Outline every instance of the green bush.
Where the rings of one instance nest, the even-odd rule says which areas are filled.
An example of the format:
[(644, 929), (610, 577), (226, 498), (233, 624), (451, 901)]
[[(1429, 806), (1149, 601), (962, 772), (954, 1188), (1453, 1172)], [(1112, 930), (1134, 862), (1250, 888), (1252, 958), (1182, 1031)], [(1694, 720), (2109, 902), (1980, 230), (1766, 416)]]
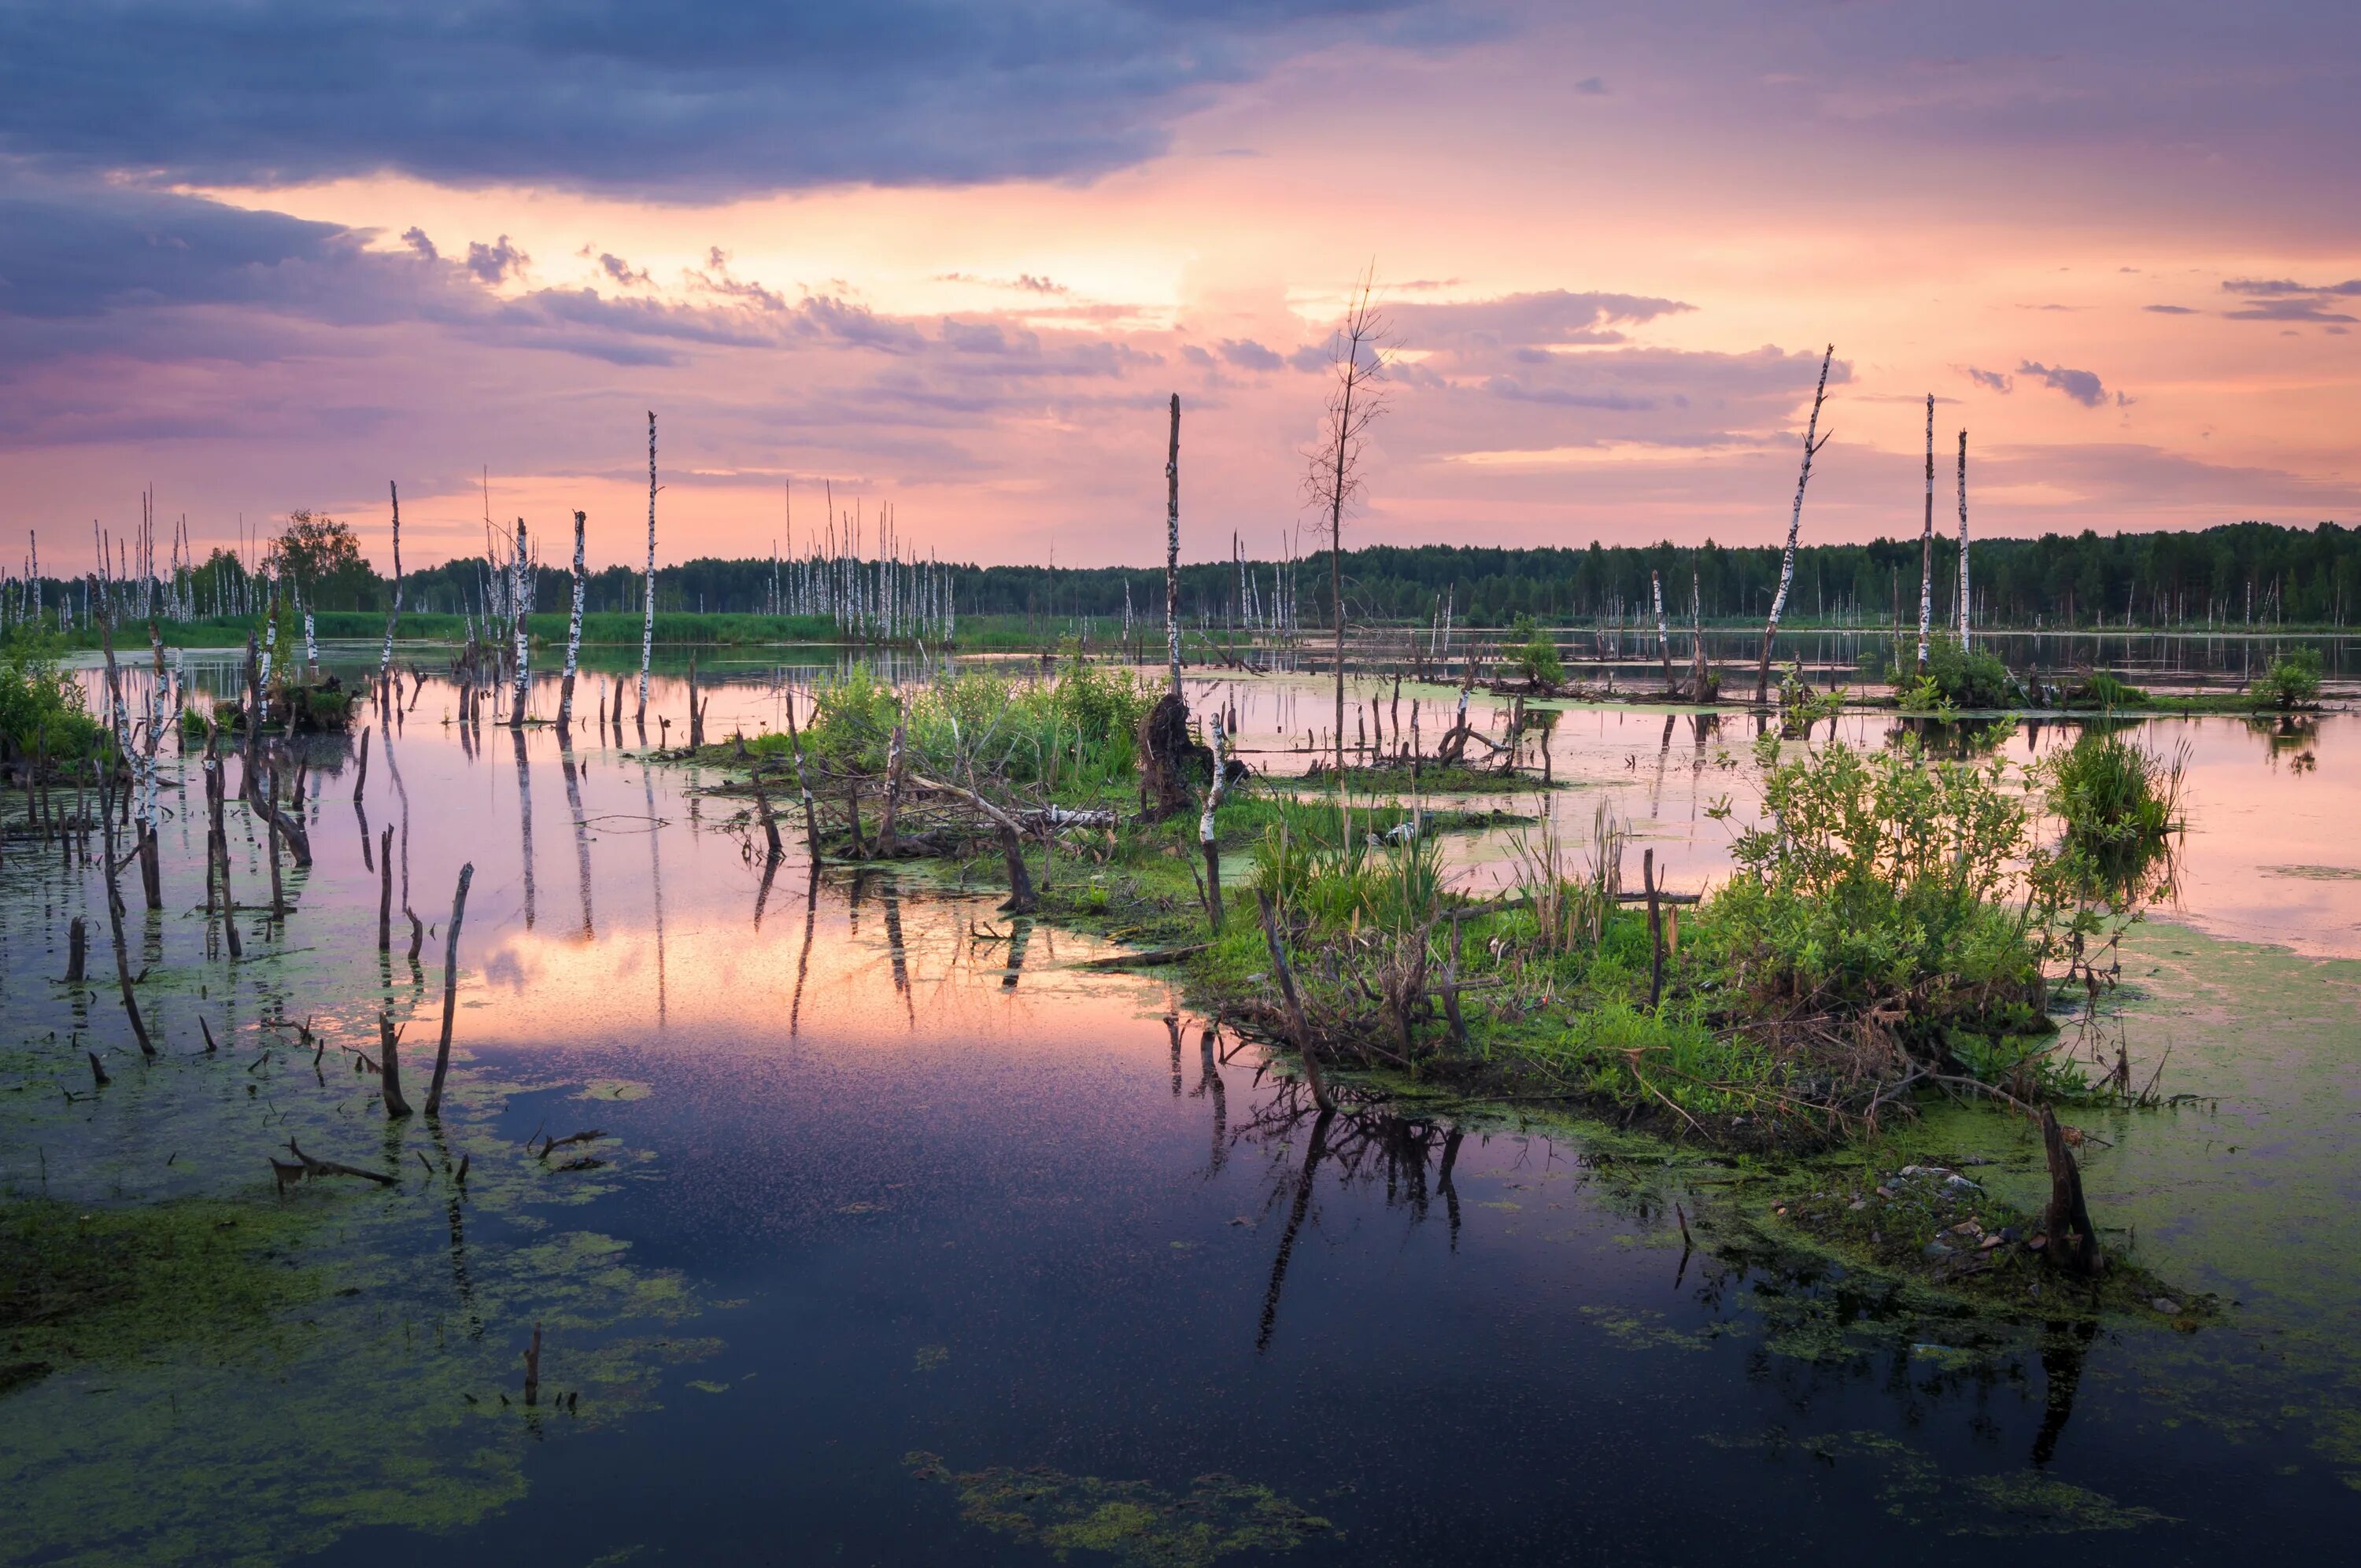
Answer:
[(90, 755), (99, 749), (104, 737), (104, 727), (88, 713), (81, 685), (58, 663), (59, 640), (51, 634), (20, 624), (0, 648), (0, 739), (12, 755), (29, 756), (41, 750), (52, 760)]
[(2283, 709), (2317, 701), (2321, 691), (2323, 662), (2318, 649), (2305, 645), (2277, 656), (2265, 673), (2252, 683), (2249, 694), (2270, 706)]
[(1518, 617), (1511, 632), (1518, 641), (1508, 650), (1507, 658), (1510, 666), (1534, 685), (1554, 685), (1564, 679), (1564, 672), (1561, 658), (1554, 641), (1531, 615)]
[(1904, 707), (1917, 711), (1934, 711), (1942, 707), (1962, 709), (2006, 707), (2021, 702), (2023, 694), (1998, 656), (1983, 649), (1962, 649), (1955, 638), (1937, 638), (1931, 642), (1924, 676), (1915, 674), (1907, 665), (1897, 665), (1894, 682)]
[(1764, 823), (1739, 834), (1732, 853), (1740, 872), (1701, 912), (1708, 939), (1771, 990), (1828, 1004), (1856, 1004), (1901, 996), (1907, 1007), (1946, 1011), (1935, 993), (2024, 987), (2038, 980), (2040, 956), (2025, 920), (1995, 902), (2033, 852), (2025, 802), (2007, 782), (2004, 762), (1930, 762), (1912, 739), (1881, 752), (1864, 752), (1841, 742), (1772, 765), (1764, 788)]

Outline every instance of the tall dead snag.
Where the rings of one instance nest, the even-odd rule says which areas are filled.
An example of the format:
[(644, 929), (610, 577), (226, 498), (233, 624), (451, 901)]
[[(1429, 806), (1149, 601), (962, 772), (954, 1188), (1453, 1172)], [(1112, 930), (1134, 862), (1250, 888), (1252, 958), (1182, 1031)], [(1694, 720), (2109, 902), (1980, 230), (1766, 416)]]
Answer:
[(1257, 894), (1273, 970), (1279, 980), (1290, 1023), (1290, 1031), (1316, 1104), (1323, 1113), (1334, 1108), (1316, 1061), (1314, 1049), (1280, 937), (1275, 907), (1268, 893), (1258, 888)]
[(2088, 1212), (2077, 1166), (2052, 1108), (2043, 1107), (2041, 1129), (2052, 1188), (2046, 1218), (2048, 1254), (2054, 1263), (2074, 1274), (2087, 1276), (2097, 1272), (2102, 1264), (2093, 1227)]
[(1177, 700), (1181, 695), (1178, 558), (1179, 538), (1179, 476), (1178, 460), (1181, 406), (1177, 392), (1171, 395), (1170, 406), (1170, 425), (1166, 474), (1168, 484), (1168, 557), (1166, 576), (1166, 611), (1170, 696)]
[(568, 638), (561, 686), (559, 727), (562, 731), (570, 725), (585, 605), (586, 582), (585, 568), (585, 544), (586, 513), (578, 509), (574, 513), (574, 549)]
[(1805, 438), (1799, 480), (1783, 558), (1781, 575), (1768, 619), (1759, 663), (1755, 699), (1759, 704), (1768, 699), (1768, 679), (1773, 644), (1793, 582), (1801, 510), (1814, 456), (1828, 438), (1816, 438), (1817, 424), (1825, 397), (1827, 380), (1833, 356), (1832, 343), (1826, 350)]
[(643, 585), (643, 626), (642, 667), (639, 675), (635, 722), (643, 725), (647, 702), (654, 617), (657, 474), (656, 466), (656, 416), (652, 410), (648, 413), (649, 491), (647, 562)]
[(399, 1056), (399, 1032), (391, 1023), (388, 1013), (379, 1011), (380, 1053), (380, 1084), (382, 1102), (388, 1118), (396, 1119), (410, 1116), (412, 1111), (404, 1097), (401, 1084)]
[(1968, 432), (1963, 428), (1959, 433), (1958, 477), (1958, 504), (1960, 536), (1958, 633), (1962, 653), (1970, 648), (1971, 622), (1971, 595), (1966, 477)]
[(399, 508), (397, 485), (390, 479), (389, 486), (392, 517), (392, 555), (393, 572), (390, 606), (381, 651), (379, 680), (384, 682), (390, 674), (392, 646), (402, 601), (403, 584), (399, 550)]
[(514, 680), (509, 724), (520, 729), (525, 721), (529, 693), (529, 638), (527, 619), (532, 590), (532, 572), (524, 518), (517, 519), (511, 607), (514, 620)]
[(392, 899), (392, 861), (391, 856), (393, 828), (390, 825), (382, 830), (379, 851), (380, 876), (380, 902), (378, 925), (378, 949), (382, 953), (390, 952), (390, 924)]
[(1213, 930), (1217, 933), (1223, 929), (1224, 918), (1215, 817), (1227, 789), (1227, 738), (1221, 714), (1217, 710), (1209, 719), (1212, 737), (1212, 780), (1204, 798), (1199, 827), (1201, 847), (1205, 864), (1208, 916)]
[(1345, 764), (1345, 609), (1342, 597), (1341, 526), (1347, 507), (1364, 488), (1363, 464), (1368, 431), (1386, 408), (1384, 381), (1389, 356), (1386, 322), (1373, 306), (1373, 264), (1362, 275), (1349, 298), (1345, 315), (1332, 342), (1332, 384), (1323, 424), (1321, 445), (1311, 454), (1304, 488), (1307, 501), (1325, 512), (1331, 567), (1334, 698), (1334, 764), (1341, 780)]
[(1700, 702), (1711, 701), (1715, 695), (1708, 678), (1708, 665), (1703, 637), (1701, 601), (1701, 580), (1698, 573), (1693, 569), (1692, 585), (1692, 699)]
[(446, 932), (446, 948), (442, 1021), (437, 1054), (425, 1107), (428, 1116), (438, 1115), (448, 1067), (456, 1004), (458, 944), (466, 901), (472, 879), (472, 862), (464, 864), (459, 872), (451, 917)]
[(1927, 400), (1925, 487), (1925, 517), (1922, 533), (1922, 576), (1916, 672), (1923, 675), (1928, 660), (1931, 615), (1932, 519), (1935, 482), (1934, 435), (1935, 398), (1930, 392)]
[(1668, 622), (1659, 571), (1652, 570), (1651, 580), (1654, 611), (1659, 631), (1660, 653), (1664, 676), (1668, 695), (1678, 695), (1678, 686), (1674, 675), (1670, 649)]
[(823, 863), (815, 801), (807, 781), (794, 708), (793, 697), (791, 694), (785, 706), (790, 733), (791, 746), (790, 752), (805, 820), (810, 867), (815, 876)]
[(117, 972), (119, 992), (131, 1030), (144, 1057), (153, 1058), (158, 1055), (135, 996), (123, 920), (124, 907), (116, 882), (118, 861), (115, 850), (115, 812), (111, 770), (102, 776), (101, 813), (104, 831), (104, 890)]

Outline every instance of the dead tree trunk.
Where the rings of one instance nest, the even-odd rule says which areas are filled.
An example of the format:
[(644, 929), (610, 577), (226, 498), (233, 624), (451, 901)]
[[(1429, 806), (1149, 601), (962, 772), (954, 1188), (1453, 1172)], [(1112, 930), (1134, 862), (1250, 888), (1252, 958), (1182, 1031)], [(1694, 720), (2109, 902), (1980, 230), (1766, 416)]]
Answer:
[(2079, 1276), (2096, 1274), (2102, 1262), (2077, 1168), (2053, 1109), (2043, 1107), (2041, 1128), (2052, 1188), (2046, 1218), (2048, 1256), (2059, 1266)]
[(1935, 473), (1934, 446), (1935, 397), (1930, 392), (1927, 400), (1925, 484), (1925, 512), (1922, 534), (1922, 577), (1916, 652), (1916, 674), (1924, 675), (1928, 660), (1931, 620), (1932, 523)]
[(1221, 714), (1217, 710), (1209, 720), (1213, 737), (1212, 756), (1212, 781), (1205, 796), (1199, 827), (1201, 847), (1205, 864), (1208, 916), (1212, 929), (1217, 934), (1223, 929), (1224, 916), (1216, 826), (1216, 814), (1226, 791), (1226, 736)]
[(1268, 892), (1257, 889), (1257, 899), (1274, 972), (1279, 982), (1293, 1038), (1316, 1104), (1323, 1113), (1334, 1108), (1317, 1063), (1313, 1047), (1280, 937), (1275, 908)]
[(1166, 474), (1168, 481), (1168, 558), (1166, 575), (1166, 611), (1170, 696), (1177, 702), (1181, 695), (1178, 559), (1179, 539), (1179, 476), (1178, 460), (1181, 406), (1177, 392), (1171, 395), (1170, 405), (1170, 429)]
[(399, 1034), (386, 1012), (379, 1010), (381, 1097), (386, 1113), (390, 1120), (406, 1117), (412, 1113), (401, 1087), (399, 1056)]
[(458, 876), (451, 918), (446, 932), (446, 953), (441, 1031), (434, 1069), (431, 1080), (425, 1109), (429, 1116), (438, 1115), (447, 1072), (456, 1005), (458, 944), (466, 901), (472, 878), (472, 862), (463, 864)]
[(1813, 458), (1828, 438), (1816, 438), (1817, 423), (1824, 400), (1833, 350), (1831, 344), (1826, 351), (1804, 442), (1804, 450), (1789, 531), (1783, 556), (1781, 576), (1767, 622), (1759, 663), (1755, 699), (1759, 704), (1768, 699), (1768, 676), (1773, 645), (1793, 583), (1800, 515)]
[(1659, 633), (1660, 653), (1664, 676), (1668, 695), (1678, 695), (1678, 687), (1673, 673), (1668, 626), (1660, 573), (1652, 569), (1651, 576), (1652, 591)]
[(585, 534), (586, 514), (578, 510), (574, 512), (575, 538), (567, 649), (562, 675), (559, 725), (562, 731), (570, 725), (585, 605)]

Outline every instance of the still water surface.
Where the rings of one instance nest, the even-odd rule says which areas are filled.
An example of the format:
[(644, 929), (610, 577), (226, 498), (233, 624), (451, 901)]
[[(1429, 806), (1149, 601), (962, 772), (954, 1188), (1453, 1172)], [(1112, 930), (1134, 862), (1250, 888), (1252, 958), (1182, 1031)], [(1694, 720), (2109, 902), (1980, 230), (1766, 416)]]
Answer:
[[(0, 1098), (0, 1183), (97, 1204), (189, 1191), (320, 1211), (327, 1272), (366, 1283), (233, 1350), (197, 1341), (49, 1377), (0, 1398), (1, 1555), (21, 1561), (1033, 1563), (1261, 1561), (1419, 1563), (1786, 1562), (1841, 1553), (1982, 1563), (1996, 1550), (2083, 1562), (2201, 1563), (2347, 1540), (2361, 1519), (2361, 1356), (2354, 1354), (2361, 902), (2356, 718), (2327, 716), (2295, 740), (2219, 718), (2154, 726), (2157, 744), (2189, 747), (2191, 828), (2177, 907), (2135, 940), (2134, 1058), (2174, 1045), (2174, 1085), (2208, 1102), (2116, 1121), (2088, 1162), (2094, 1204), (2160, 1273), (2244, 1303), (2194, 1336), (2146, 1321), (2081, 1334), (1856, 1326), (1842, 1282), (1684, 1251), (1664, 1204), (1711, 1202), (1712, 1169), (1640, 1168), (1603, 1134), (1499, 1113), (1313, 1127), (1251, 1045), (1211, 1030), (1153, 980), (1075, 970), (1091, 940), (1007, 924), (983, 897), (888, 874), (761, 868), (686, 771), (642, 763), (609, 729), (460, 732), (449, 687), (434, 681), (371, 758), (368, 831), (394, 828), (396, 952), (381, 966), (349, 756), (324, 747), (308, 810), (316, 855), (280, 937), (252, 913), (244, 965), (205, 952), (199, 827), (179, 809), (165, 832), (167, 913), (133, 929), (159, 988), (166, 1059), (143, 1069), (111, 999), (57, 986), (69, 915), (93, 919), (93, 973), (109, 969), (94, 878), (12, 858), (0, 906), (1, 1039), (27, 1044)], [(1550, 738), (1562, 789), (1540, 799), (1580, 842), (1603, 799), (1694, 886), (1727, 866), (1715, 798), (1751, 795), (1750, 729), (1642, 709), (1569, 712)], [(442, 920), (460, 861), (476, 866), (462, 945), (459, 1076), (502, 1086), (453, 1135), (476, 1153), (481, 1195), (456, 1199), (421, 1126), (384, 1132), (368, 1080), (281, 1051), (251, 1075), (263, 1018), (306, 1018), (335, 1045), (374, 1050), (379, 998), (406, 1014), (413, 1101), (439, 1005), (439, 933), (412, 972), (399, 908)], [(1281, 768), (1328, 701), (1316, 685), (1235, 680), (1191, 693), (1237, 708), (1250, 750)], [(274, 1190), (264, 1158), (294, 1126), (327, 1158), (398, 1160), (405, 1187)], [(748, 668), (716, 690), (711, 729), (774, 725), (783, 671)], [(570, 1179), (517, 1153), (533, 1135), (598, 1127), (608, 1165)], [(511, 1405), (533, 1321), (544, 1321), (544, 1387), (592, 1389), (566, 1414)], [(106, 1053), (118, 1082), (62, 1119), (49, 1102), (87, 1044)], [(2004, 1157), (1993, 1182), (2032, 1180), (2023, 1139), (1976, 1116), (1959, 1136)], [(262, 901), (262, 862), (241, 838), (240, 896)], [(1471, 879), (1498, 875), (1498, 847), (1455, 850)], [(225, 1038), (226, 1062), (197, 1057), (200, 1009)]]

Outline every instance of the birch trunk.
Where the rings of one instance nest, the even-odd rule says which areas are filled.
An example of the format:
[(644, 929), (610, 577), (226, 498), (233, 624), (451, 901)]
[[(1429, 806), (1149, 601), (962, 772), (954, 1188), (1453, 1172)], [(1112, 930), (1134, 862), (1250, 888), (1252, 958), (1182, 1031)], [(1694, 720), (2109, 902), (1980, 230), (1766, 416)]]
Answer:
[(1654, 611), (1659, 631), (1660, 657), (1668, 694), (1677, 690), (1671, 660), (1668, 623), (1659, 572), (1652, 570), (1651, 578)]
[(527, 598), (530, 569), (526, 524), (521, 517), (516, 523), (515, 557), (512, 567), (511, 612), (513, 619), (514, 678), (509, 723), (513, 728), (520, 728), (524, 724), (529, 691), (529, 638), (527, 625)]
[(643, 629), (642, 666), (639, 678), (635, 721), (643, 725), (648, 693), (654, 614), (656, 527), (656, 415), (651, 411), (648, 414), (649, 442), (649, 493), (647, 563), (643, 587)]
[(562, 732), (569, 726), (577, 668), (586, 593), (585, 563), (586, 514), (578, 510), (574, 512), (575, 538), (568, 639), (562, 680), (559, 727)]
[(1958, 464), (1958, 503), (1960, 535), (1959, 593), (1959, 637), (1962, 652), (1968, 650), (1971, 641), (1971, 609), (1968, 511), (1966, 489), (1967, 430), (1960, 431)]
[(402, 601), (403, 584), (399, 548), (399, 515), (398, 487), (390, 480), (389, 486), (392, 514), (392, 548), (393, 566), (392, 597), (381, 653), (379, 676), (381, 681), (390, 674), (391, 650)]
[(1217, 933), (1223, 929), (1223, 910), (1216, 829), (1216, 814), (1225, 795), (1227, 737), (1221, 714), (1216, 710), (1208, 719), (1213, 740), (1212, 779), (1200, 817), (1199, 837), (1206, 870), (1207, 908), (1212, 929)]
[(1928, 660), (1931, 611), (1932, 521), (1935, 480), (1934, 433), (1935, 399), (1930, 392), (1927, 400), (1927, 425), (1925, 488), (1925, 518), (1922, 534), (1922, 580), (1916, 671), (1923, 676)]
[(1178, 462), (1181, 403), (1176, 391), (1170, 398), (1170, 430), (1166, 475), (1168, 481), (1168, 558), (1166, 580), (1168, 652), (1170, 691), (1177, 699), (1181, 696), (1180, 649), (1179, 614), (1178, 561), (1180, 503)]
[(1767, 621), (1759, 664), (1755, 700), (1759, 703), (1768, 699), (1768, 675), (1773, 644), (1793, 582), (1801, 510), (1814, 455), (1825, 441), (1817, 437), (1817, 422), (1824, 400), (1828, 374), (1832, 361), (1833, 345), (1826, 350), (1806, 435), (1798, 484), (1783, 557), (1780, 581)]

